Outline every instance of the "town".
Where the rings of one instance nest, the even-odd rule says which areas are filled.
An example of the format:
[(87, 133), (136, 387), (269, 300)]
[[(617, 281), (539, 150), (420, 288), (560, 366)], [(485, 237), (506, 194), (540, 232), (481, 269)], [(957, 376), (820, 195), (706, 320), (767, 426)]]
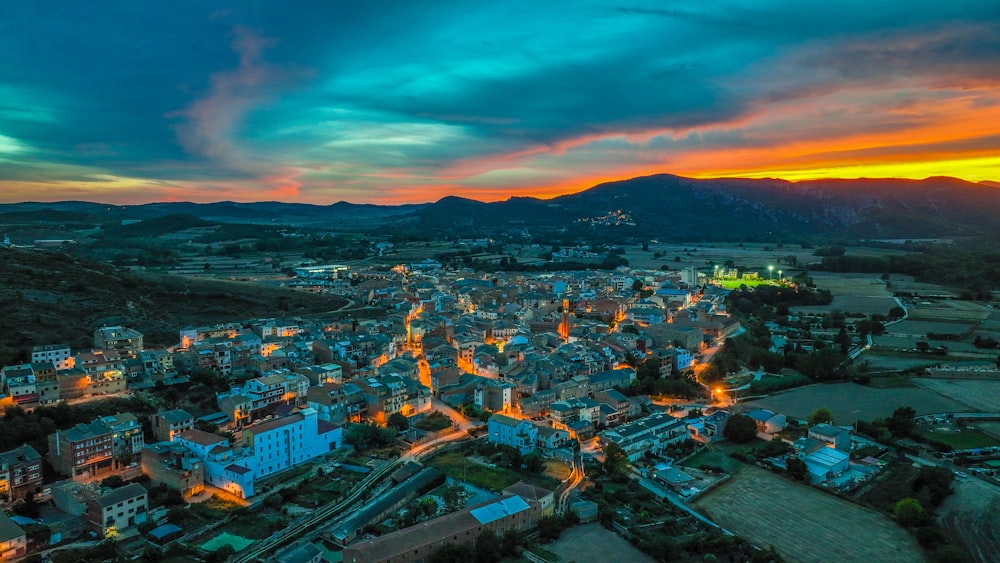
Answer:
[[(871, 423), (820, 407), (809, 411), (768, 404), (767, 395), (816, 381), (863, 377), (850, 362), (874, 347), (873, 336), (908, 317), (903, 301), (885, 315), (845, 317), (809, 311), (832, 300), (803, 272), (788, 277), (783, 266), (741, 272), (733, 266), (557, 271), (531, 275), (448, 267), (430, 257), (391, 267), (331, 264), (297, 266), (287, 284), (301, 291), (333, 294), (384, 313), (373, 317), (235, 319), (222, 325), (178, 327), (174, 346), (145, 347), (142, 333), (128, 326), (99, 326), (88, 350), (50, 342), (33, 344), (29, 361), (0, 369), (5, 432), (24, 441), (0, 456), (0, 492), (13, 515), (0, 517), (4, 559), (86, 560), (88, 549), (110, 550), (130, 559), (229, 561), (402, 561), (499, 560), (504, 557), (559, 561), (547, 542), (585, 530), (579, 541), (658, 560), (678, 560), (695, 553), (757, 561), (776, 560), (795, 549), (741, 539), (759, 536), (740, 519), (737, 497), (766, 499), (769, 489), (787, 488), (783, 503), (834, 513), (884, 557), (921, 552), (905, 531), (878, 513), (828, 504), (871, 489), (885, 473), (905, 470), (925, 486), (894, 500), (893, 514), (900, 525), (927, 529), (926, 512), (941, 504), (956, 476), (994, 488), (1000, 445), (961, 449), (912, 441), (918, 426), (960, 427), (1000, 419), (998, 412), (919, 414), (905, 404)], [(939, 369), (938, 377), (996, 379), (997, 365)], [(937, 557), (956, 551), (942, 538), (922, 546)], [(850, 559), (849, 548), (831, 541), (823, 547)], [(773, 304), (766, 316), (750, 300)]]

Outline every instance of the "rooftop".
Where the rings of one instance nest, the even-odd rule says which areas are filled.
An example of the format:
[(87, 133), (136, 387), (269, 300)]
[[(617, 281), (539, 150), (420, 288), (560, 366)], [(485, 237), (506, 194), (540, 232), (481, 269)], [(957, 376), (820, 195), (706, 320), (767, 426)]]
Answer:
[(143, 486), (137, 483), (133, 483), (120, 487), (98, 497), (97, 502), (100, 506), (105, 507), (111, 506), (124, 501), (146, 495), (147, 491)]

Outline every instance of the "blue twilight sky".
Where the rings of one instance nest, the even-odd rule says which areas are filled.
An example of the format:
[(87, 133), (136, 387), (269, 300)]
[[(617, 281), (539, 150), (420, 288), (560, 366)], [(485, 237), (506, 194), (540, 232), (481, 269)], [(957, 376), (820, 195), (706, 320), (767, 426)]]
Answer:
[(74, 1), (0, 3), (0, 201), (82, 199), (109, 202), (255, 200), (398, 203), (430, 201), (451, 193), (490, 201), (513, 195), (549, 196), (582, 189), (601, 181), (659, 172), (700, 176), (768, 176), (785, 178), (954, 175), (975, 181), (1000, 178), (1000, 1), (663, 1), (346, 2)]

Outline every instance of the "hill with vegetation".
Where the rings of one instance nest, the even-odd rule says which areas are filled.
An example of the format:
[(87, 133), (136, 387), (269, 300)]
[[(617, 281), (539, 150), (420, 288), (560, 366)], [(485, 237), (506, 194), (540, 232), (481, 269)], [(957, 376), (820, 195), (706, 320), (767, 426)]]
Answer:
[(292, 316), (335, 311), (347, 302), (340, 297), (299, 292), (284, 288), (225, 281), (202, 280), (166, 275), (125, 271), (106, 264), (75, 258), (62, 253), (30, 249), (0, 248), (0, 316), (8, 330), (0, 331), (0, 364), (27, 361), (32, 346), (43, 344), (68, 343), (76, 350), (91, 347), (93, 330), (99, 326), (121, 324), (137, 329), (145, 335), (146, 342), (154, 347), (176, 344), (179, 329), (185, 326), (211, 324), (260, 317)]
[(676, 240), (793, 240), (801, 238), (915, 238), (988, 234), (1000, 231), (1000, 188), (944, 177), (921, 180), (882, 179), (822, 180), (795, 182), (771, 179), (695, 179), (663, 174), (602, 184), (581, 192), (551, 199), (515, 198), (502, 202), (482, 203), (455, 197), (445, 198), (417, 212), (425, 229), (460, 233), (486, 229), (533, 227), (551, 227), (574, 235), (605, 231)]

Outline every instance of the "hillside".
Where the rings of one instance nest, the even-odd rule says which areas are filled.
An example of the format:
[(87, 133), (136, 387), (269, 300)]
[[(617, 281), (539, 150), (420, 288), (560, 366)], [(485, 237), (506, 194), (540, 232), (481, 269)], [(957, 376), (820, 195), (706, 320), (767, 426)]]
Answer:
[[(340, 202), (325, 206), (282, 202), (155, 203), (131, 206), (116, 206), (82, 202), (0, 204), (0, 232), (11, 231), (12, 239), (29, 241), (33, 238), (77, 238), (77, 232), (102, 224), (106, 233), (128, 238), (143, 232), (160, 233), (199, 225), (198, 220), (213, 224), (278, 225), (340, 230), (383, 231), (418, 228), (448, 235), (477, 235), (487, 231), (527, 228), (534, 233), (547, 229), (571, 236), (585, 234), (609, 234), (678, 240), (779, 240), (850, 238), (921, 238), (991, 234), (1000, 230), (1000, 186), (995, 182), (972, 183), (944, 176), (921, 180), (879, 179), (788, 181), (772, 179), (694, 179), (662, 174), (601, 184), (581, 192), (546, 200), (520, 196), (491, 204), (450, 195), (433, 204), (386, 206)], [(611, 212), (623, 212), (635, 224), (610, 226), (594, 220)], [(138, 219), (152, 224), (119, 226), (124, 219)]]
[(870, 179), (790, 182), (770, 179), (693, 179), (663, 174), (597, 185), (585, 191), (548, 200), (516, 198), (507, 201), (473, 205), (458, 198), (446, 198), (419, 211), (422, 227), (445, 232), (521, 225), (566, 228), (579, 233), (604, 227), (589, 220), (614, 211), (626, 212), (635, 223), (635, 227), (613, 227), (629, 234), (679, 240), (768, 240), (807, 237), (902, 238), (987, 234), (1000, 231), (1000, 190), (993, 186), (966, 182), (953, 178), (930, 178), (923, 180)]
[(185, 326), (226, 322), (257, 317), (286, 316), (334, 311), (346, 303), (340, 297), (303, 293), (281, 288), (233, 282), (197, 280), (173, 276), (124, 272), (108, 265), (76, 259), (60, 253), (21, 249), (0, 249), (0, 316), (8, 330), (0, 331), (0, 364), (27, 359), (33, 345), (67, 342), (76, 349), (90, 347), (94, 328), (106, 324), (124, 324), (143, 332), (149, 345), (162, 346), (175, 344), (179, 329)]

